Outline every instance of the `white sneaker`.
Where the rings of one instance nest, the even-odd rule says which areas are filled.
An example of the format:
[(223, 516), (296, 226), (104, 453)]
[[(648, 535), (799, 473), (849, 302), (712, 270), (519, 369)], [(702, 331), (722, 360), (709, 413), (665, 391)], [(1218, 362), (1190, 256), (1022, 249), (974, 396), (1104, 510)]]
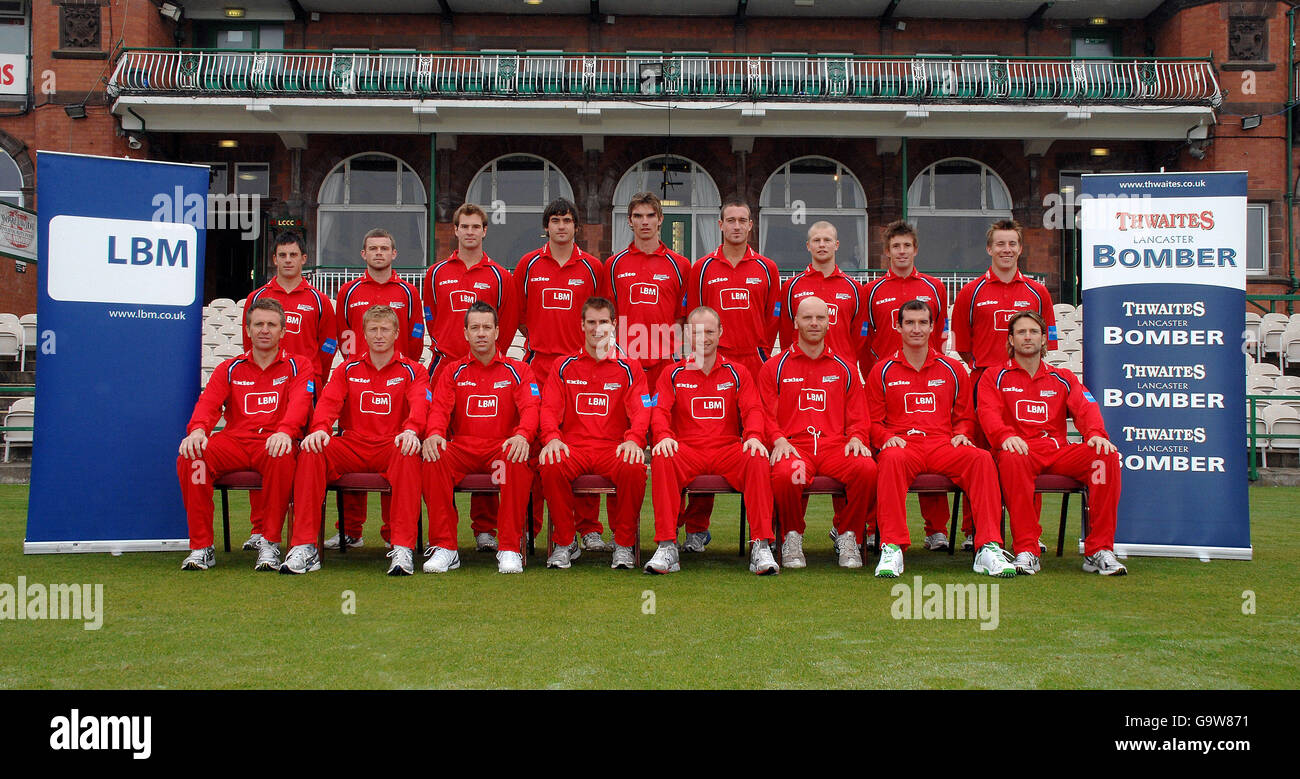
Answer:
[(861, 553), (857, 543), (855, 533), (850, 531), (839, 536), (836, 541), (836, 549), (839, 558), (838, 563), (840, 567), (849, 568), (861, 568), (863, 564)]
[(337, 533), (324, 542), (324, 548), (332, 550), (340, 548), (340, 537), (346, 539), (346, 545), (350, 548), (360, 548), (364, 546), (364, 539), (359, 537), (343, 536)]
[(798, 569), (806, 567), (806, 559), (802, 547), (802, 535), (795, 531), (790, 531), (786, 533), (782, 548), (782, 559), (786, 569)]
[(974, 562), (973, 569), (976, 573), (981, 573), (1000, 578), (1010, 578), (1015, 577), (1017, 573), (1016, 568), (999, 545), (995, 542), (989, 542), (982, 547), (977, 554)]
[(966, 552), (974, 551), (974, 535), (964, 537), (964, 539), (961, 547), (961, 551)]
[(273, 544), (263, 539), (259, 545), (258, 550), (258, 556), (255, 565), (255, 571), (275, 571), (279, 569), (280, 565), (280, 548), (278, 544)]
[(181, 570), (205, 570), (215, 565), (215, 550), (213, 545), (202, 549), (192, 550), (182, 563)]
[(949, 546), (948, 536), (945, 533), (939, 532), (926, 536), (924, 543), (925, 550), (938, 551), (948, 550)]
[(701, 553), (705, 551), (705, 547), (711, 542), (711, 531), (706, 531), (702, 533), (687, 533), (683, 549), (684, 551), (692, 553)]
[(279, 569), (281, 574), (304, 574), (311, 571), (319, 570), (321, 566), (320, 557), (314, 544), (305, 544), (291, 547)]
[(248, 539), (243, 544), (241, 548), (242, 550), (249, 551), (258, 550), (264, 538), (262, 534), (258, 533), (252, 533)]
[(497, 552), (498, 568), (498, 573), (505, 574), (523, 574), (523, 562), (522, 555), (517, 552), (505, 551)]
[(413, 558), (413, 552), (410, 547), (395, 545), (387, 555), (392, 561), (387, 571), (387, 575), (392, 576), (401, 576), (412, 575), (414, 571)]
[(648, 574), (666, 574), (680, 571), (681, 568), (678, 549), (675, 543), (671, 541), (662, 541), (658, 546), (654, 554), (644, 567), (644, 572)]
[(615, 548), (603, 541), (601, 534), (593, 531), (582, 536), (580, 546), (588, 552), (612, 552)]
[(1117, 575), (1127, 575), (1127, 568), (1118, 559), (1111, 549), (1103, 549), (1090, 556), (1085, 556), (1082, 568), (1087, 573), (1097, 573), (1104, 576)]
[(566, 569), (570, 567), (572, 561), (578, 559), (581, 554), (581, 549), (576, 539), (570, 545), (560, 546), (556, 546), (547, 560), (545, 567), (555, 569)]
[(879, 578), (896, 578), (902, 574), (904, 570), (903, 550), (897, 544), (886, 544), (881, 550), (879, 562), (875, 570), (875, 576)]
[(458, 551), (435, 546), (427, 548), (424, 556), (428, 558), (421, 568), (426, 573), (445, 573), (460, 567), (460, 561)]
[(615, 544), (611, 564), (611, 569), (632, 569), (635, 564), (635, 558), (633, 548), (629, 546), (622, 546)]
[(758, 575), (776, 575), (780, 573), (780, 568), (775, 559), (769, 542), (765, 540), (753, 542), (751, 550), (751, 558), (749, 566), (750, 571)]
[(477, 552), (498, 552), (498, 545), (496, 537), (490, 533), (485, 532), (476, 534), (475, 539)]
[(1018, 574), (1027, 575), (1033, 575), (1041, 571), (1041, 564), (1040, 557), (1030, 552), (1021, 552), (1015, 556), (1013, 564)]

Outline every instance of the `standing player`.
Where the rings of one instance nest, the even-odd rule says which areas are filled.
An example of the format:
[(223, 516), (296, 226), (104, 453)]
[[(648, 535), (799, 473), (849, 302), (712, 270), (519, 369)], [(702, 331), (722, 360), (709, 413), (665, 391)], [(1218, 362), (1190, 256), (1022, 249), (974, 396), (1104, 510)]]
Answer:
[[(779, 324), (780, 278), (776, 263), (754, 251), (748, 242), (752, 227), (751, 208), (742, 200), (729, 200), (721, 207), (719, 225), (723, 242), (714, 252), (698, 260), (693, 267), (688, 285), (687, 305), (688, 311), (704, 305), (713, 308), (721, 318), (722, 334), (718, 349), (725, 358), (745, 366), (752, 376), (758, 376), (764, 362), (771, 355)], [(712, 495), (698, 495), (691, 498), (684, 517), (687, 533), (685, 551), (702, 551), (711, 538), (708, 529), (713, 503)]]
[(836, 549), (840, 567), (859, 568), (863, 565), (857, 538), (862, 536), (867, 510), (876, 486), (877, 470), (868, 445), (870, 422), (865, 397), (855, 367), (825, 344), (830, 317), (827, 304), (816, 296), (803, 298), (796, 311), (797, 341), (763, 366), (759, 379), (762, 402), (768, 414), (768, 428), (773, 439), (771, 479), (772, 491), (784, 537), (782, 559), (787, 568), (806, 567), (802, 544), (804, 524), (803, 488), (816, 476), (823, 473), (845, 484), (846, 508), (836, 517)]
[(677, 326), (685, 315), (686, 287), (691, 265), (688, 259), (668, 249), (659, 237), (664, 215), (659, 198), (649, 191), (633, 195), (628, 207), (628, 219), (634, 239), (626, 249), (604, 260), (603, 295), (612, 301), (621, 314), (619, 333), (628, 356), (639, 361), (646, 372), (648, 388), (657, 388), (660, 373), (673, 362), (673, 355), (680, 352), (680, 339), (676, 336)]
[[(1019, 311), (1035, 311), (1043, 317), (1047, 325), (1048, 349), (1057, 348), (1054, 309), (1048, 290), (1040, 283), (1022, 275), (1017, 267), (1023, 248), (1023, 230), (1015, 220), (1002, 220), (991, 225), (986, 234), (986, 250), (991, 259), (990, 269), (981, 276), (968, 283), (959, 291), (954, 304), (951, 325), (955, 348), (971, 368), (977, 403), (981, 377), (987, 369), (1000, 365), (1005, 359), (1005, 337), (1010, 317)], [(973, 439), (977, 446), (989, 447), (976, 419)], [(968, 532), (962, 550), (970, 549), (973, 542)]]
[(615, 483), (619, 498), (609, 520), (614, 532), (615, 544), (611, 567), (629, 569), (634, 565), (634, 547), (646, 480), (643, 449), (654, 400), (646, 389), (644, 371), (618, 349), (615, 339), (615, 310), (611, 302), (599, 297), (587, 300), (581, 311), (584, 348), (558, 362), (550, 375), (541, 400), (541, 440), (546, 442), (539, 455), (539, 472), (552, 523), (554, 549), (547, 561), (547, 568), (567, 568), (580, 553), (574, 530), (572, 480), (585, 473), (602, 475)]
[(981, 546), (974, 563), (974, 571), (1002, 577), (1015, 577), (1016, 571), (996, 540), (1000, 532), (1000, 498), (995, 487), (997, 476), (990, 453), (972, 444), (973, 415), (970, 378), (961, 365), (931, 347), (930, 306), (914, 299), (903, 304), (896, 315), (903, 348), (877, 362), (867, 383), (872, 426), (872, 443), (879, 449), (879, 482), (877, 510), (882, 546), (875, 576), (892, 579), (903, 573), (903, 550), (909, 546), (905, 504), (908, 487), (920, 472), (935, 472), (950, 477), (970, 498), (973, 508), (976, 540)]
[[(493, 307), (495, 317), (500, 316), (499, 328), (505, 347), (509, 348), (517, 327), (516, 291), (511, 273), (485, 254), (482, 245), (487, 229), (487, 215), (477, 204), (467, 203), (457, 208), (452, 217), (457, 246), (449, 257), (431, 267), (424, 276), (421, 293), (424, 306), (424, 316), (432, 347), (429, 375), (431, 386), (435, 386), (440, 365), (463, 359), (468, 353), (464, 317), (474, 301), (485, 301)], [(499, 506), (498, 496), (474, 493), (470, 500), (471, 528), (479, 551), (497, 551), (497, 542), (494, 533)]]
[[(420, 504), (420, 435), (425, 426), (429, 395), (426, 373), (420, 364), (397, 353), (396, 344), (402, 332), (399, 316), (388, 306), (375, 306), (364, 313), (361, 324), (368, 349), (364, 356), (342, 363), (327, 385), (312, 418), (309, 434), (303, 439), (294, 482), (295, 521), (291, 547), (280, 572), (298, 575), (320, 569), (321, 562), (314, 541), (327, 483), (346, 472), (382, 472), (391, 486), (393, 498), (391, 562), (388, 575), (411, 575)], [(336, 421), (340, 421), (340, 435), (330, 435)]]
[[(1008, 326), (1007, 351), (1010, 356), (999, 368), (986, 371), (981, 381), (978, 412), (984, 432), (992, 445), (1002, 487), (1002, 494), (1009, 511), (1016, 571), (1033, 575), (1041, 569), (1038, 542), (1041, 532), (1040, 515), (1033, 502), (1035, 477), (1041, 473), (1062, 474), (1088, 483), (1090, 528), (1084, 543), (1084, 571), (1107, 575), (1125, 575), (1128, 569), (1114, 555), (1113, 548), (1122, 469), (1119, 453), (1107, 435), (1097, 403), (1075, 375), (1067, 370), (1053, 367), (1042, 360), (1047, 351), (1046, 322), (1037, 313), (1027, 311), (1013, 315)], [(1069, 444), (1066, 437), (1066, 415), (1074, 418), (1087, 443)]]
[[(521, 258), (514, 276), (519, 308), (519, 329), (527, 338), (525, 359), (544, 392), (553, 366), (562, 358), (583, 348), (582, 330), (573, 326), (574, 312), (579, 310), (578, 302), (599, 295), (603, 282), (603, 264), (575, 244), (577, 207), (566, 198), (558, 198), (547, 205), (542, 217), (542, 224), (547, 236), (547, 244)], [(584, 549), (603, 552), (613, 550), (600, 538), (603, 528), (598, 519), (599, 500), (591, 495), (577, 498), (577, 527)], [(532, 522), (535, 535), (541, 531), (541, 499), (535, 496)], [(611, 515), (616, 501), (612, 495), (607, 503)]]
[[(338, 344), (346, 360), (354, 360), (364, 352), (364, 338), (361, 318), (372, 306), (383, 305), (392, 309), (398, 319), (398, 340), (395, 350), (417, 364), (422, 356), (424, 330), (419, 291), (412, 285), (401, 279), (392, 267), (397, 255), (394, 238), (387, 230), (376, 228), (365, 233), (361, 255), (367, 267), (362, 276), (342, 286), (336, 297), (336, 319)], [(325, 549), (336, 549), (341, 542), (354, 547), (363, 546), (362, 531), (366, 516), (367, 495), (363, 493), (346, 493), (343, 497), (343, 526), (338, 534), (325, 541)], [(387, 543), (387, 523), (390, 495), (386, 494), (380, 498), (384, 523), (381, 533)]]
[(496, 311), (482, 300), (473, 302), (462, 318), (469, 354), (440, 370), (434, 387), (424, 441), (423, 492), (429, 510), (430, 544), (424, 572), (442, 573), (460, 567), (456, 534), (457, 517), (453, 491), (456, 484), (469, 473), (490, 472), (499, 477), (501, 511), (497, 518), (500, 537), (497, 566), (500, 573), (523, 573), (523, 560), (519, 551), (529, 491), (534, 477), (528, 463), (529, 451), (537, 430), (540, 392), (528, 365), (502, 355), (498, 349), (499, 326)]
[[(277, 236), (273, 251), (273, 261), (277, 273), (266, 284), (250, 293), (246, 301), (245, 308), (260, 299), (275, 299), (282, 305), (285, 316), (285, 332), (280, 346), (290, 353), (302, 356), (315, 362), (316, 388), (321, 388), (327, 379), (337, 347), (334, 307), (329, 298), (303, 278), (302, 270), (307, 258), (302, 239), (297, 233), (290, 231)], [(259, 527), (267, 520), (263, 491), (256, 490), (249, 493), (252, 534), (242, 547), (247, 550), (258, 548), (262, 535)], [(243, 334), (243, 347), (246, 352), (252, 349), (252, 340), (246, 328)]]
[(772, 500), (768, 451), (763, 443), (766, 424), (755, 381), (744, 367), (716, 354), (721, 329), (717, 312), (704, 306), (692, 312), (687, 323), (692, 355), (665, 370), (654, 392), (656, 402), (652, 417), (654, 463), (651, 470), (657, 549), (645, 568), (646, 573), (664, 574), (681, 570), (676, 540), (682, 488), (701, 474), (720, 474), (743, 495), (752, 531), (750, 571), (762, 575), (780, 573), (769, 546), (775, 540), (772, 529)]
[[(897, 351), (902, 346), (896, 323), (898, 310), (903, 303), (912, 300), (921, 300), (930, 308), (933, 327), (930, 345), (942, 355), (947, 334), (947, 292), (941, 281), (916, 269), (915, 260), (919, 245), (915, 230), (905, 221), (899, 220), (886, 225), (883, 240), (889, 265), (884, 276), (866, 285), (864, 292), (865, 319), (862, 329), (864, 341), (859, 360), (864, 378), (868, 377), (876, 361)], [(947, 536), (948, 504), (946, 495), (925, 494), (918, 496), (925, 525), (925, 548), (931, 550), (946, 550), (950, 542)], [(869, 545), (874, 547), (875, 526), (874, 509), (867, 528)]]
[[(213, 541), (213, 483), (227, 472), (251, 469), (260, 473), (267, 517), (284, 519), (293, 486), (294, 461), (293, 446), (310, 412), (314, 373), (311, 361), (280, 348), (285, 326), (284, 310), (276, 300), (266, 298), (247, 305), (244, 325), (253, 346), (244, 355), (224, 361), (215, 370), (197, 402), (178, 452), (177, 471), (188, 524), (191, 553), (183, 561), (182, 570), (205, 570), (215, 564)], [(280, 522), (264, 522), (255, 570), (273, 570), (279, 565)], [(228, 423), (221, 432), (208, 435), (223, 413)]]

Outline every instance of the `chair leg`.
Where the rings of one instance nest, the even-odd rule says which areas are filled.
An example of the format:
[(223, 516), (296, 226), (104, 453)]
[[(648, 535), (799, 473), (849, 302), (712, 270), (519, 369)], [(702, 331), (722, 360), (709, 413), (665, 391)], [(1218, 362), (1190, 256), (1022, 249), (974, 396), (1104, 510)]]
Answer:
[(1063, 548), (1066, 531), (1067, 518), (1070, 493), (1062, 493), (1062, 501), (1056, 553), (1057, 558), (1062, 557), (1063, 553)]
[(953, 500), (950, 528), (948, 551), (949, 556), (954, 556), (956, 547), (956, 536), (958, 529), (958, 519), (960, 511), (962, 494), (959, 490), (952, 494)]
[(417, 556), (423, 554), (423, 524), (424, 510), (422, 505), (421, 505), (417, 519), (417, 531), (415, 551)]
[(348, 545), (346, 542), (346, 525), (344, 517), (343, 496), (343, 492), (340, 490), (336, 492), (336, 506), (338, 523), (339, 549), (340, 553), (346, 554)]
[(1086, 488), (1080, 493), (1081, 499), (1081, 539), (1086, 541), (1090, 528), (1090, 515), (1089, 496)]
[(740, 499), (740, 515), (739, 538), (739, 556), (744, 557), (746, 543), (748, 539), (748, 532), (746, 511), (746, 507), (743, 492)]
[(318, 538), (318, 554), (323, 556), (324, 550), (324, 536), (326, 524), (326, 499), (323, 498), (320, 510), (320, 516)]
[(228, 490), (225, 488), (221, 488), (222, 511), (223, 527), (224, 550), (227, 554), (231, 551), (230, 538), (230, 532), (228, 502)]

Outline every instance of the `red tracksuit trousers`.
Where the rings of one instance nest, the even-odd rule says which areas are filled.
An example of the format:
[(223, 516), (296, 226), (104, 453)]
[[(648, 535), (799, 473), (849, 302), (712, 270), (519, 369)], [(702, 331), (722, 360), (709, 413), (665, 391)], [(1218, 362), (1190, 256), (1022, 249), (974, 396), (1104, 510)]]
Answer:
[(1001, 481), (1003, 500), (1008, 508), (1014, 553), (1027, 552), (1039, 554), (1038, 542), (1041, 535), (1040, 509), (1035, 503), (1034, 480), (1041, 473), (1059, 474), (1077, 479), (1088, 486), (1089, 520), (1090, 528), (1084, 543), (1085, 555), (1092, 555), (1100, 550), (1113, 548), (1121, 481), (1122, 466), (1119, 453), (1101, 456), (1085, 444), (1068, 444), (1060, 447), (1051, 438), (1026, 439), (1030, 452), (1026, 456), (1003, 450), (994, 454)]
[(770, 467), (766, 458), (744, 452), (738, 442), (721, 447), (681, 445), (672, 457), (655, 456), (651, 470), (652, 496), (655, 520), (655, 542), (676, 540), (682, 500), (681, 490), (696, 477), (705, 474), (722, 475), (732, 487), (742, 492), (753, 539), (773, 541), (772, 510), (773, 501), (770, 479)]
[(582, 474), (597, 474), (614, 482), (618, 500), (610, 500), (610, 520), (616, 544), (629, 547), (635, 545), (637, 525), (646, 487), (646, 468), (644, 464), (630, 464), (619, 458), (614, 443), (603, 443), (594, 447), (581, 447), (569, 444), (569, 454), (556, 464), (540, 464), (539, 471), (543, 493), (550, 512), (554, 545), (561, 546), (572, 543), (574, 536), (574, 522), (575, 496), (572, 490), (572, 481)]
[(862, 541), (867, 511), (877, 487), (877, 465), (871, 457), (846, 455), (844, 451), (848, 438), (820, 436), (816, 441), (810, 436), (799, 436), (790, 440), (802, 457), (788, 457), (777, 462), (771, 469), (770, 477), (773, 496), (782, 534), (793, 531), (803, 534), (805, 530), (803, 490), (817, 475), (830, 476), (845, 485), (846, 499), (844, 510), (836, 514), (834, 522), (837, 533), (853, 532)]
[[(449, 442), (437, 461), (423, 463), (423, 496), (429, 511), (429, 545), (458, 550), (457, 535), (458, 516), (454, 499), (454, 487), (467, 475), (473, 473), (490, 473), (500, 488), (499, 513), (492, 520), (498, 531), (498, 548), (503, 551), (518, 551), (521, 547), (527, 501), (534, 475), (527, 462), (515, 463), (509, 461), (502, 450), (503, 440), (466, 437), (461, 437)], [(480, 497), (477, 493), (471, 496), (471, 515), (473, 515), (473, 497)], [(497, 495), (483, 495), (494, 499), (495, 504)], [(480, 532), (471, 524), (474, 533)]]
[(878, 453), (880, 479), (877, 506), (882, 543), (894, 543), (905, 549), (910, 543), (906, 520), (906, 495), (911, 484), (919, 473), (937, 473), (947, 476), (964, 491), (973, 508), (976, 547), (999, 540), (1001, 502), (996, 487), (998, 476), (990, 453), (974, 446), (953, 446), (946, 436), (905, 435), (906, 446), (885, 448)]
[(266, 451), (265, 438), (242, 438), (217, 432), (208, 438), (207, 446), (200, 458), (193, 460), (180, 455), (177, 460), (177, 472), (189, 530), (190, 549), (202, 549), (213, 545), (213, 502), (214, 482), (227, 473), (243, 470), (255, 470), (261, 475), (263, 499), (268, 518), (280, 518), (281, 522), (264, 521), (258, 531), (270, 542), (279, 544), (282, 533), (282, 524), (292, 493), (295, 465), (294, 453), (272, 458)]
[(294, 485), (295, 521), (291, 545), (314, 544), (327, 483), (346, 473), (382, 473), (392, 488), (391, 538), (395, 546), (415, 547), (420, 506), (420, 455), (402, 455), (391, 439), (373, 443), (333, 436), (321, 454), (300, 450)]

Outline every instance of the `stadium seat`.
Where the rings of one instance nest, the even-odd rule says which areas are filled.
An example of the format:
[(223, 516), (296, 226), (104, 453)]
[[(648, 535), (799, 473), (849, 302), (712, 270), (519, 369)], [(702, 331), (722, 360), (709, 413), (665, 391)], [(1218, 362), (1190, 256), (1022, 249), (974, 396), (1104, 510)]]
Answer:
[[(327, 483), (326, 488), (327, 492), (331, 490), (336, 493), (336, 504), (340, 528), (343, 523), (343, 493), (366, 493), (375, 492), (383, 494), (391, 494), (391, 487), (382, 473), (355, 472), (342, 474), (338, 479)], [(423, 502), (421, 501), (419, 514), (417, 519), (415, 555), (423, 554)], [(325, 528), (325, 504), (323, 500), (321, 510), (320, 539), (321, 543), (318, 548), (323, 550), (323, 543)], [(346, 553), (347, 544), (340, 543), (339, 548), (341, 553)]]
[(1277, 353), (1279, 357), (1279, 368), (1281, 364), (1281, 343), (1282, 335), (1285, 331), (1289, 320), (1286, 315), (1274, 313), (1263, 314), (1260, 325), (1260, 353), (1261, 359), (1267, 357), (1268, 354)]
[(1255, 351), (1258, 349), (1260, 325), (1262, 317), (1258, 313), (1247, 311), (1245, 315), (1244, 325), (1247, 336), (1246, 342), (1251, 351)]
[[(500, 486), (494, 480), (492, 474), (486, 473), (475, 473), (466, 475), (454, 488), (454, 492), (474, 494), (499, 494)], [(520, 552), (526, 567), (529, 555), (535, 553), (535, 540), (533, 534), (532, 522), (525, 516), (523, 537)], [(531, 499), (525, 505), (525, 512), (527, 515), (527, 507), (531, 505)]]
[(25, 360), (24, 335), (20, 324), (5, 322), (0, 322), (0, 358), (10, 357), (18, 359), (20, 366), (20, 370), (25, 370)]
[[(584, 474), (579, 476), (572, 481), (572, 490), (575, 495), (615, 495), (616, 491), (614, 483), (602, 476), (591, 474)], [(553, 527), (550, 517), (551, 513), (548, 506), (546, 513), (547, 551), (548, 558), (554, 549), (553, 534)], [(637, 568), (641, 568), (641, 545), (640, 522), (636, 523), (636, 537), (634, 547), (634, 561)]]
[(743, 494), (731, 487), (726, 478), (718, 475), (700, 475), (682, 488), (683, 504), (687, 496), (695, 494), (741, 494), (738, 555), (744, 556), (748, 532), (746, 510)]
[(237, 344), (226, 343), (218, 346), (213, 349), (213, 355), (223, 360), (239, 356), (244, 354)]
[[(34, 427), (34, 397), (23, 397), (16, 400), (5, 415), (3, 423), (3, 427)], [(33, 440), (33, 430), (21, 431), (6, 430), (3, 435), (5, 444), (3, 462), (9, 462), (11, 444), (31, 447)]]
[(1281, 375), (1282, 372), (1280, 368), (1270, 363), (1257, 363), (1248, 367), (1247, 372), (1247, 376), (1256, 376), (1275, 377)]
[[(1255, 444), (1255, 450), (1259, 453), (1262, 467), (1267, 468), (1267, 450), (1269, 445), (1268, 432), (1268, 423), (1263, 419), (1262, 414), (1263, 409), (1257, 406), (1257, 415), (1254, 422)], [(1246, 441), (1249, 456), (1251, 452), (1251, 439), (1248, 431)], [(1247, 425), (1250, 425), (1249, 413), (1250, 409), (1247, 405)]]
[(1300, 395), (1300, 377), (1287, 375), (1283, 375), (1274, 377), (1273, 382), (1274, 387), (1273, 390), (1274, 394), (1285, 395)]
[(19, 318), (20, 323), (24, 332), (24, 341), (26, 348), (36, 348), (37, 344), (37, 315), (33, 313), (24, 315)]
[(227, 337), (233, 344), (242, 344), (243, 331), (236, 325), (232, 323), (228, 323), (218, 327), (218, 332)]
[(1291, 323), (1281, 335), (1280, 344), (1280, 356), (1283, 365), (1289, 365), (1293, 362), (1300, 362), (1300, 326)]
[(1075, 306), (1067, 303), (1058, 303), (1053, 306), (1055, 316), (1058, 320), (1065, 316), (1072, 318), (1075, 316)]
[(1277, 438), (1278, 435), (1291, 435), (1300, 436), (1300, 413), (1295, 409), (1285, 405), (1271, 405), (1261, 412), (1268, 427), (1269, 439), (1269, 448), (1273, 450), (1287, 449), (1300, 453), (1300, 437), (1292, 438)]
[(209, 305), (212, 309), (224, 310), (235, 307), (236, 304), (234, 300), (229, 298), (218, 298), (211, 301)]

